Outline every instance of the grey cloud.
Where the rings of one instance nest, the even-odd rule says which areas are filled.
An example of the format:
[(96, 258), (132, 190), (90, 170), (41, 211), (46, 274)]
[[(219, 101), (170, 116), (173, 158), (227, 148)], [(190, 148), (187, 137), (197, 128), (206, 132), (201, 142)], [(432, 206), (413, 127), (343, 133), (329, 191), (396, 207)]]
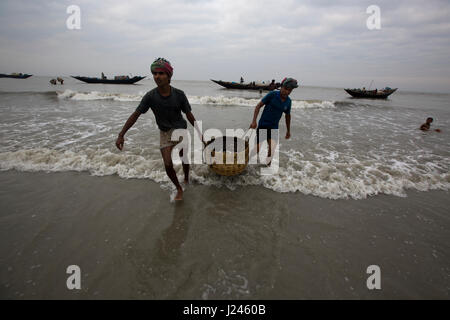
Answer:
[[(112, 73), (146, 73), (151, 60), (158, 56), (167, 56), (174, 64), (176, 78), (204, 80), (213, 76), (228, 80), (245, 73), (246, 78), (264, 79), (279, 78), (288, 73), (300, 75), (304, 83), (321, 85), (346, 86), (363, 78), (377, 77), (398, 83), (390, 85), (419, 90), (417, 76), (429, 79), (424, 85), (430, 90), (450, 91), (449, 67), (447, 62), (450, 51), (450, 4), (446, 1), (297, 1), (290, 0), (270, 1), (193, 0), (189, 1), (161, 0), (138, 0), (126, 2), (112, 0), (97, 2), (79, 0), (82, 13), (82, 30), (70, 31), (65, 28), (66, 8), (72, 1), (42, 1), (31, 4), (23, 1), (4, 1), (0, 3), (0, 44), (2, 55), (0, 66), (2, 72), (21, 71), (45, 74), (82, 72), (96, 74), (102, 69)], [(369, 31), (366, 27), (366, 8), (374, 3), (381, 8), (382, 30)], [(32, 70), (22, 70), (26, 66)]]

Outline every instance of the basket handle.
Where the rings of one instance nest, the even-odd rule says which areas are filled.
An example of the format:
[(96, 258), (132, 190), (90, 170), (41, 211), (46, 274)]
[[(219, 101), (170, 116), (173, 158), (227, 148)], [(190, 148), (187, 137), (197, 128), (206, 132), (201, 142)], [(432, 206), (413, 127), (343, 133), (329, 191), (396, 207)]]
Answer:
[[(250, 127), (240, 138), (240, 139), (244, 139), (244, 138), (252, 128)], [(202, 139), (202, 142), (205, 149), (207, 145), (205, 141)]]
[[(202, 153), (203, 163), (204, 161), (204, 153), (207, 146), (207, 144), (202, 138), (203, 145), (203, 149)], [(240, 138), (241, 139), (245, 141), (244, 137), (247, 135), (250, 130), (252, 130), (251, 126)]]
[(251, 126), (241, 137), (240, 139), (246, 140), (244, 138), (248, 133), (251, 129), (252, 130)]

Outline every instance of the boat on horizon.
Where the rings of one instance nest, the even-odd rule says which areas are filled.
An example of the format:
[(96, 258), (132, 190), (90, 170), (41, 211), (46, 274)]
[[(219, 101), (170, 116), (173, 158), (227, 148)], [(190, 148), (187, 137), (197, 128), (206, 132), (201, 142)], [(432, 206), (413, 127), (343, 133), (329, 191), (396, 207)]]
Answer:
[(220, 80), (216, 80), (210, 79), (212, 81), (228, 89), (232, 89), (251, 90), (262, 90), (271, 91), (275, 89), (277, 89), (282, 86), (281, 85), (280, 83), (275, 83), (273, 82), (267, 85), (268, 84), (260, 84), (255, 82), (245, 83), (229, 82)]
[(374, 89), (376, 90), (355, 89), (343, 89), (354, 98), (364, 98), (381, 99), (385, 99), (390, 95), (395, 92), (398, 88), (390, 89), (392, 88), (387, 87), (385, 88), (380, 90)]
[(24, 79), (28, 78), (32, 76), (31, 74), (14, 73), (8, 74), (4, 74), (0, 73), (0, 78), (9, 78)]
[(71, 76), (71, 77), (84, 82), (92, 84), (92, 83), (113, 84), (133, 84), (145, 78), (145, 76), (136, 76), (132, 77), (126, 76), (115, 76), (114, 79), (101, 78), (93, 77), (75, 76)]

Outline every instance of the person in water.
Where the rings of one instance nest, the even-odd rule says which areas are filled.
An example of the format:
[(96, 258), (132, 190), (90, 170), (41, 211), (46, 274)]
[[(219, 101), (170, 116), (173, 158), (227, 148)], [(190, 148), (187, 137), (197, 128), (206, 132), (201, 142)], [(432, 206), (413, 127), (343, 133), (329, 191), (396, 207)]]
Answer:
[[(285, 78), (281, 84), (281, 89), (279, 90), (269, 92), (257, 105), (255, 108), (253, 118), (250, 127), (257, 130), (257, 153), (259, 153), (260, 145), (262, 143), (260, 140), (260, 134), (263, 129), (266, 133), (267, 141), (269, 146), (268, 155), (269, 160), (267, 164), (270, 165), (271, 161), (271, 150), (275, 148), (278, 141), (278, 130), (279, 122), (283, 113), (285, 113), (285, 117), (287, 130), (285, 137), (287, 139), (291, 138), (290, 125), (291, 118), (290, 114), (291, 108), (291, 100), (289, 97), (293, 89), (298, 87), (298, 81), (292, 78)], [(257, 126), (257, 120), (260, 109), (265, 106)], [(273, 132), (276, 137), (271, 137)]]
[[(158, 58), (151, 64), (151, 71), (157, 87), (146, 93), (142, 99), (139, 105), (126, 122), (116, 141), (116, 145), (119, 150), (123, 149), (125, 133), (133, 126), (141, 114), (146, 113), (150, 108), (153, 112), (160, 132), (160, 150), (164, 164), (166, 173), (177, 189), (175, 200), (182, 200), (183, 196), (183, 190), (179, 182), (173, 166), (172, 157), (172, 149), (182, 140), (176, 141), (172, 141), (171, 135), (175, 129), (187, 129), (187, 123), (181, 113), (185, 113), (188, 120), (196, 129), (199, 133), (199, 129), (195, 125), (195, 118), (191, 111), (191, 107), (187, 98), (184, 92), (170, 85), (173, 69), (169, 61), (163, 58)], [(189, 164), (183, 162), (184, 180), (185, 184), (189, 182)], [(182, 149), (179, 157), (183, 156)]]
[[(433, 122), (433, 118), (429, 117), (425, 120), (427, 121), (421, 125), (420, 130), (425, 131), (429, 131), (431, 127), (431, 123)], [(435, 129), (436, 132), (441, 132), (441, 130), (439, 129)]]

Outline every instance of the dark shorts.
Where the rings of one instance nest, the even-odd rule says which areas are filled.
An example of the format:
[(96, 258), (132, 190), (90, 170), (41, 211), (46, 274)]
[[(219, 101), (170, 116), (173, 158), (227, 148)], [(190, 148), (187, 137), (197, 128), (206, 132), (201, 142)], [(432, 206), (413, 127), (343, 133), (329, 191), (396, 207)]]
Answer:
[(258, 145), (260, 142), (260, 136), (261, 134), (261, 139), (262, 141), (265, 137), (267, 141), (268, 141), (273, 139), (277, 144), (278, 142), (278, 129), (269, 128), (267, 127), (261, 126), (256, 129), (257, 143)]

